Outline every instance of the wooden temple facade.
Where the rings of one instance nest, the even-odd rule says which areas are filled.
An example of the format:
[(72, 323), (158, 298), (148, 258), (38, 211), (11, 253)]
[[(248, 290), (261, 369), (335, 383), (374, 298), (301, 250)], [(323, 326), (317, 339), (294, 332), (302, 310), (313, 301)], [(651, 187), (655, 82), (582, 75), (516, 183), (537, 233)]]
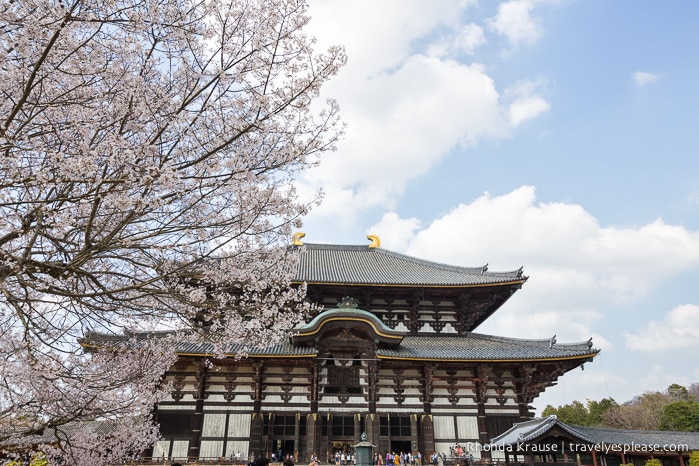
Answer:
[(377, 239), (369, 246), (299, 244), (301, 259), (295, 281), (307, 284), (307, 299), (324, 307), (322, 311), (297, 327), (292, 337), (280, 344), (250, 351), (245, 359), (228, 358), (207, 363), (206, 345), (182, 347), (177, 362), (166, 375), (174, 390), (157, 408), (163, 439), (154, 449), (153, 457), (208, 459), (236, 456), (246, 459), (291, 453), (297, 461), (307, 460), (313, 453), (325, 462), (335, 451), (349, 449), (365, 432), (378, 453), (418, 451), (428, 458), (434, 451), (448, 454), (452, 444), (471, 445), (474, 457), (490, 458), (490, 452), (477, 449), (518, 422), (532, 418), (531, 402), (562, 375), (590, 360), (599, 353), (590, 342), (563, 345), (552, 340), (513, 339), (472, 332), (510, 298), (527, 280), (521, 269), (509, 272), (490, 272), (487, 267), (463, 268), (428, 262), (379, 248)]

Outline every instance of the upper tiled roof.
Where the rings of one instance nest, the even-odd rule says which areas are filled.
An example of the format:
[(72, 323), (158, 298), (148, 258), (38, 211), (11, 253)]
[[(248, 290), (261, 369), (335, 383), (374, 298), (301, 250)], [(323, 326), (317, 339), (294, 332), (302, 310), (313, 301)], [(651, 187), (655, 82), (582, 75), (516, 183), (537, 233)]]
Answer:
[(383, 348), (376, 351), (379, 358), (396, 359), (439, 360), (497, 361), (502, 360), (531, 360), (574, 359), (587, 356), (595, 356), (599, 350), (592, 348), (591, 342), (568, 344), (551, 344), (550, 340), (535, 340), (508, 338), (474, 333), (470, 333), (464, 336), (429, 336), (409, 335), (404, 337), (400, 347), (394, 349), (390, 348)]
[(427, 261), (379, 248), (372, 248), (368, 246), (312, 244), (304, 243), (299, 265), (294, 280), (298, 282), (319, 283), (368, 284), (418, 286), (467, 286), (497, 284), (518, 283), (524, 282), (527, 277), (523, 276), (521, 269), (508, 272), (488, 272), (487, 266), (466, 268)]
[(515, 424), (507, 431), (490, 441), (494, 444), (500, 446), (521, 444), (528, 442), (535, 442), (546, 437), (552, 428), (557, 427), (566, 432), (579, 441), (591, 444), (624, 445), (646, 446), (650, 448), (667, 445), (687, 445), (689, 450), (699, 450), (699, 432), (653, 431), (631, 430), (598, 427), (578, 426), (565, 424), (554, 416), (543, 417)]

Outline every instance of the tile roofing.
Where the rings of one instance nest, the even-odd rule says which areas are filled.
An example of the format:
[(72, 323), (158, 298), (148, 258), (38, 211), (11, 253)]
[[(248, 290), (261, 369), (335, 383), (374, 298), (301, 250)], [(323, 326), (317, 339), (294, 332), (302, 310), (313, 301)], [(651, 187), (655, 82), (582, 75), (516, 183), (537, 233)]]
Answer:
[(466, 286), (524, 282), (528, 278), (522, 275), (522, 269), (508, 272), (488, 272), (487, 266), (466, 268), (427, 261), (379, 248), (372, 248), (368, 246), (315, 244), (305, 243), (302, 247), (299, 265), (294, 280), (298, 282), (317, 283), (368, 284), (419, 286)]
[[(587, 342), (574, 344), (558, 344), (550, 345), (550, 340), (530, 340), (491, 336), (482, 334), (471, 333), (464, 336), (405, 336), (398, 348), (381, 348), (377, 350), (377, 357), (385, 359), (439, 360), (450, 361), (456, 360), (469, 361), (493, 361), (571, 359), (594, 357), (598, 351)], [(250, 347), (236, 345), (230, 346), (230, 354), (244, 353), (251, 357), (313, 357), (318, 353), (315, 348), (304, 346), (295, 346), (288, 341), (264, 348)], [(189, 343), (180, 345), (177, 351), (181, 354), (195, 355), (212, 354), (213, 346), (206, 344), (193, 344)]]
[(533, 340), (509, 338), (474, 333), (470, 333), (464, 336), (427, 336), (413, 335), (405, 336), (400, 346), (396, 349), (384, 348), (377, 351), (378, 357), (396, 359), (441, 360), (511, 360), (570, 359), (595, 355), (598, 351), (592, 348), (591, 342), (568, 344), (550, 344), (550, 340)]
[(699, 450), (699, 432), (653, 431), (617, 429), (601, 427), (578, 426), (565, 424), (554, 416), (543, 417), (515, 424), (507, 431), (491, 440), (491, 443), (499, 446), (514, 445), (529, 442), (535, 442), (546, 437), (551, 428), (557, 427), (567, 432), (573, 437), (582, 442), (593, 444), (622, 445), (630, 445), (654, 447), (670, 445), (687, 445), (689, 450)]
[(622, 445), (644, 445), (648, 446), (661, 445), (687, 445), (689, 450), (699, 450), (699, 432), (656, 431), (626, 430), (599, 427), (577, 426), (571, 426), (576, 430), (593, 439), (595, 443), (600, 443)]

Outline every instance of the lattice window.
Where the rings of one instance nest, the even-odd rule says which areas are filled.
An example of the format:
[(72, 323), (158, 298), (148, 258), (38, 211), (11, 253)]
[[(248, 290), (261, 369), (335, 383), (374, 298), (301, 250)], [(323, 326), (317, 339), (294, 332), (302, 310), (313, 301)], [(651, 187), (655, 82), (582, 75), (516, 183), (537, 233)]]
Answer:
[(334, 394), (340, 393), (361, 394), (362, 392), (360, 384), (359, 366), (332, 366), (328, 366), (328, 384), (324, 392)]
[(332, 421), (332, 433), (333, 437), (354, 437), (354, 416), (333, 416)]

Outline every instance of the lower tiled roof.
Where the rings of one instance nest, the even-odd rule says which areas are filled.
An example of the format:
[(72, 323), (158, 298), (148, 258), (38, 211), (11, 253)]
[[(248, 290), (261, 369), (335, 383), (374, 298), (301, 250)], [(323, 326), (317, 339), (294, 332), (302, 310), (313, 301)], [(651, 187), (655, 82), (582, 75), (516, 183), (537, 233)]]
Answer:
[(394, 349), (381, 349), (376, 352), (378, 356), (384, 358), (428, 360), (515, 360), (570, 359), (596, 355), (599, 351), (592, 348), (591, 342), (571, 344), (551, 344), (550, 340), (531, 340), (500, 337), (474, 333), (470, 333), (463, 336), (405, 336), (400, 346)]
[[(550, 344), (550, 340), (534, 340), (518, 339), (471, 333), (463, 336), (405, 336), (398, 348), (381, 348), (377, 350), (377, 357), (385, 359), (431, 360), (448, 361), (452, 360), (467, 361), (551, 360), (570, 359), (593, 357), (599, 352), (587, 342), (575, 344)], [(231, 345), (229, 354), (246, 354), (250, 357), (312, 357), (317, 354), (316, 348), (305, 346), (295, 346), (288, 341), (267, 347), (247, 347), (243, 345)], [(184, 355), (201, 355), (212, 354), (214, 346), (205, 344), (182, 344), (178, 349), (178, 353)]]

